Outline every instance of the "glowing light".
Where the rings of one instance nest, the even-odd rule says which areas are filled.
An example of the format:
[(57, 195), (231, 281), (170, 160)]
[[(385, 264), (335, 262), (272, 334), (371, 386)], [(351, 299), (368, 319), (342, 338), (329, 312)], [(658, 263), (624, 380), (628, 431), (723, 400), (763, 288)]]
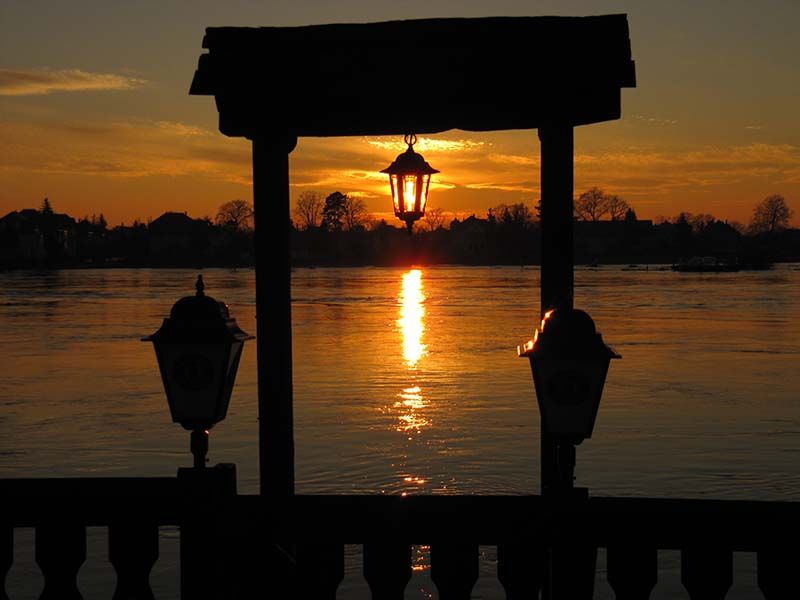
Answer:
[(422, 340), (425, 329), (424, 324), (425, 309), (423, 304), (426, 298), (423, 292), (422, 279), (422, 272), (418, 269), (414, 269), (402, 274), (402, 286), (398, 301), (400, 305), (400, 316), (396, 322), (403, 336), (403, 356), (408, 368), (415, 368), (422, 357), (427, 353), (425, 345)]
[(404, 188), (403, 192), (404, 210), (407, 211), (414, 211), (416, 208), (416, 183), (417, 179), (416, 175), (404, 175), (403, 180)]

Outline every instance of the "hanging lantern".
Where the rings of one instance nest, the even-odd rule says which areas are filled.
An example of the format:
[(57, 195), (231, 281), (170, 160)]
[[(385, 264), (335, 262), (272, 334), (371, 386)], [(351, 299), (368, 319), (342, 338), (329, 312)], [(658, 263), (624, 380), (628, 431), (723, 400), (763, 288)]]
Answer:
[(381, 172), (389, 175), (395, 215), (405, 222), (410, 235), (413, 227), (413, 223), (424, 215), (431, 175), (440, 172), (433, 168), (424, 160), (423, 156), (414, 151), (413, 146), (418, 139), (415, 134), (407, 134), (403, 140), (408, 144), (408, 149), (397, 157), (393, 163)]

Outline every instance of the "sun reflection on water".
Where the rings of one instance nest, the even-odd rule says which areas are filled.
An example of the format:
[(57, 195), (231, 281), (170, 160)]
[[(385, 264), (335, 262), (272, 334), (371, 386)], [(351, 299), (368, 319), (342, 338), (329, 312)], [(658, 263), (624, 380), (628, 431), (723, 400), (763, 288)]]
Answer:
[(424, 304), (425, 298), (422, 282), (422, 271), (418, 269), (412, 269), (402, 275), (402, 285), (398, 301), (400, 305), (400, 314), (397, 323), (403, 338), (403, 355), (408, 369), (415, 369), (419, 361), (427, 352), (426, 347), (422, 340), (425, 329), (424, 322), (425, 311)]
[[(406, 452), (397, 466), (401, 495), (424, 492), (430, 479), (412, 472), (410, 456), (417, 453), (416, 445), (423, 443), (420, 434), (432, 425), (428, 412), (429, 401), (425, 398), (423, 390), (424, 371), (420, 368), (427, 353), (427, 348), (424, 342), (425, 326), (425, 299), (422, 273), (421, 269), (412, 269), (402, 274), (400, 290), (397, 299), (399, 316), (396, 321), (397, 330), (402, 338), (402, 349), (407, 379), (405, 384), (397, 394), (392, 405), (392, 411), (395, 416), (393, 429), (406, 437), (407, 445)], [(424, 568), (421, 560), (419, 568)]]

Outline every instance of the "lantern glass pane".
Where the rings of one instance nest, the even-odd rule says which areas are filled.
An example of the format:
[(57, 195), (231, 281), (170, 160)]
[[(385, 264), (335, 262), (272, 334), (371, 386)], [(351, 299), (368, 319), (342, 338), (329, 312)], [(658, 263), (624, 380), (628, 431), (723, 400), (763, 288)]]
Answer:
[(426, 207), (429, 186), (431, 174), (422, 174), (421, 177), (421, 183), (420, 185), (421, 191), (419, 207), (419, 212), (424, 215)]
[(417, 186), (417, 178), (416, 174), (405, 174), (403, 177), (403, 213), (416, 212)]
[(401, 187), (398, 182), (398, 175), (393, 173), (390, 177), (390, 182), (395, 214), (398, 215), (401, 213), (401, 201), (400, 197), (401, 191)]
[(224, 419), (226, 415), (240, 360), (243, 349), (243, 342), (233, 342), (230, 347), (230, 351), (228, 357), (225, 383), (222, 392), (221, 401), (219, 411), (219, 420)]
[[(229, 367), (228, 344), (197, 344), (163, 343), (156, 347), (157, 356), (173, 420), (188, 428), (196, 426), (211, 427), (221, 419), (221, 402)], [(228, 403), (225, 397), (224, 404)]]
[(533, 360), (532, 366), (537, 397), (544, 425), (551, 435), (577, 439), (590, 438), (592, 432), (604, 385), (609, 364), (609, 359), (595, 360), (557, 359), (539, 358)]

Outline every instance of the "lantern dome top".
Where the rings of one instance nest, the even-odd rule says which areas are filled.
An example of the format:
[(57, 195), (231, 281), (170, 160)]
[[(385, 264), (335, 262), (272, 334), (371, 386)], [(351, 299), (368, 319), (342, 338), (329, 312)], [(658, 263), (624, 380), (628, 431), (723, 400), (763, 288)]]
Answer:
[(187, 296), (180, 299), (173, 305), (170, 314), (170, 318), (178, 320), (215, 319), (221, 319), (226, 320), (230, 318), (229, 311), (227, 305), (223, 302), (218, 301), (204, 293), (205, 286), (201, 275), (198, 275), (197, 281), (195, 287), (197, 291), (194, 296)]
[(224, 302), (218, 301), (204, 293), (205, 286), (201, 275), (198, 275), (195, 295), (181, 298), (172, 307), (169, 318), (164, 319), (162, 327), (152, 335), (145, 338), (141, 341), (213, 341), (219, 339), (228, 339), (234, 341), (242, 341), (254, 338), (239, 328), (235, 319), (231, 317), (227, 306)]
[(409, 144), (408, 149), (402, 153), (386, 168), (381, 171), (382, 173), (393, 174), (430, 174), (439, 173), (440, 171), (431, 167), (421, 154), (416, 153), (413, 148), (413, 144)]
[(544, 316), (533, 343), (526, 344), (525, 351), (520, 352), (520, 356), (532, 356), (569, 357), (588, 356), (615, 358), (622, 358), (614, 350), (603, 342), (601, 334), (597, 333), (595, 324), (592, 318), (583, 310), (571, 308), (562, 308), (549, 311)]

